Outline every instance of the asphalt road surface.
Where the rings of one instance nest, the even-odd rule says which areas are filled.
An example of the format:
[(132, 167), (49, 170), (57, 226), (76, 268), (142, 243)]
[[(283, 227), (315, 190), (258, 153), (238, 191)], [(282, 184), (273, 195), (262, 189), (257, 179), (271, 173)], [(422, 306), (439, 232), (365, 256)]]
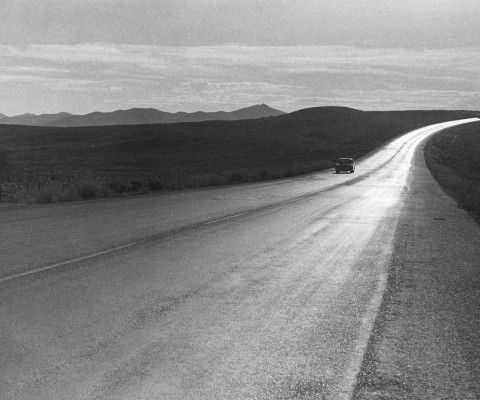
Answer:
[(351, 396), (386, 285), (388, 267), (394, 248), (398, 222), (405, 212), (402, 207), (403, 195), (411, 183), (414, 155), (425, 138), (442, 129), (473, 120), (463, 120), (426, 127), (400, 137), (359, 162), (355, 174), (335, 174), (331, 171), (265, 183), (91, 202), (43, 206), (7, 207), (0, 210), (0, 399), (347, 399)]

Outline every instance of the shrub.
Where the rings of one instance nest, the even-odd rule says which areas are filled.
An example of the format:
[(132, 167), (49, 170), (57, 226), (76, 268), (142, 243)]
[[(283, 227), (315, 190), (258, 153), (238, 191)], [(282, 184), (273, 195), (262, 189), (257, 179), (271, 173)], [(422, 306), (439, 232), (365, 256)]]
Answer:
[(465, 191), (461, 194), (463, 198), (463, 202), (466, 210), (478, 213), (480, 212), (480, 189), (478, 189), (474, 191)]
[(151, 191), (159, 191), (163, 189), (164, 187), (164, 185), (160, 182), (156, 180), (153, 180), (148, 183), (148, 189)]
[(53, 196), (51, 192), (43, 192), (45, 193), (41, 193), (37, 196), (36, 200), (38, 203), (45, 204), (52, 203), (53, 199)]
[(79, 192), (80, 198), (84, 200), (88, 200), (93, 199), (97, 197), (97, 192), (96, 188), (92, 185), (87, 185), (80, 188)]
[(78, 199), (74, 193), (68, 192), (70, 193), (63, 193), (58, 196), (57, 199), (58, 202), (68, 202), (73, 201)]
[(131, 181), (131, 190), (134, 192), (140, 191), (142, 189), (143, 185), (143, 183), (139, 181)]
[(239, 183), (243, 182), (244, 177), (243, 176), (242, 174), (236, 173), (237, 174), (233, 174), (228, 177), (227, 182), (229, 184)]
[(115, 193), (120, 194), (124, 193), (128, 191), (128, 189), (127, 185), (124, 184), (119, 182), (111, 182), (109, 185), (110, 189), (112, 189)]

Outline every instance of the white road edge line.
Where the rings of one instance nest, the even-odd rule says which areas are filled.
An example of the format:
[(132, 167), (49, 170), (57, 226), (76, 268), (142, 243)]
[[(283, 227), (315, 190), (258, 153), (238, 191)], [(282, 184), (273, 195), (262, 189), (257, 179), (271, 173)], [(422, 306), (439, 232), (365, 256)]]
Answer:
[[(37, 268), (27, 271), (0, 278), (0, 283), (2, 283), (13, 280), (19, 278), (29, 276), (38, 273), (62, 267), (79, 262), (88, 260), (100, 256), (105, 255), (127, 249), (133, 247), (140, 242), (131, 242), (126, 244), (78, 257)], [(244, 211), (230, 216), (224, 217), (201, 223), (199, 225), (208, 225), (224, 221), (226, 221), (248, 214), (248, 211)]]
[[(15, 279), (32, 275), (54, 269), (62, 267), (79, 262), (91, 259), (99, 256), (108, 254), (123, 250), (137, 245), (140, 242), (131, 242), (126, 244), (75, 258), (37, 268), (32, 270), (27, 271), (0, 278), (0, 283), (8, 282)], [(249, 213), (249, 211), (244, 211), (239, 213), (205, 222), (198, 224), (203, 226), (234, 219)], [(296, 198), (293, 198), (279, 203), (281, 204), (286, 205), (300, 201)], [(468, 119), (464, 119), (465, 123), (477, 121), (480, 121), (480, 118), (472, 118)], [(429, 127), (425, 127), (427, 133), (431, 129), (435, 131), (438, 128), (431, 126)], [(447, 129), (455, 125), (451, 124), (441, 130)], [(414, 132), (422, 129), (421, 129), (410, 131)], [(451, 122), (459, 122), (457, 121), (448, 121)], [(444, 122), (437, 125), (445, 124)]]
[(20, 273), (14, 274), (6, 277), (0, 278), (0, 283), (6, 282), (14, 279), (27, 276), (57, 268), (61, 267), (78, 262), (83, 261), (103, 255), (126, 249), (127, 248), (132, 247), (138, 243), (132, 242), (127, 244), (104, 250), (90, 254), (71, 259), (41, 267), (31, 270)]

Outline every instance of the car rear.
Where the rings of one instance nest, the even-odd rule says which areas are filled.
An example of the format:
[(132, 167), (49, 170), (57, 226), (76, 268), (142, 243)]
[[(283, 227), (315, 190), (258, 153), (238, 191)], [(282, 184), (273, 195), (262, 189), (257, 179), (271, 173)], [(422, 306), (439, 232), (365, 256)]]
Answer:
[(348, 172), (353, 173), (355, 170), (355, 164), (353, 159), (351, 158), (340, 158), (336, 161), (335, 165), (335, 169), (336, 173), (344, 172)]

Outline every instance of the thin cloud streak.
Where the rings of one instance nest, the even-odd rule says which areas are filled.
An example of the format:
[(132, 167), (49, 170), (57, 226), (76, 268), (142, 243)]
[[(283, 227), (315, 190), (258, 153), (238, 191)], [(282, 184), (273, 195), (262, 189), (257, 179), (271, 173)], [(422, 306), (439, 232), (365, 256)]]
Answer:
[(395, 48), (389, 49), (356, 48), (349, 46), (245, 46), (239, 45), (184, 47), (147, 46), (92, 44), (82, 44), (78, 45), (35, 45), (24, 47), (5, 45), (0, 46), (0, 56), (23, 59), (40, 60), (63, 63), (121, 64), (128, 64), (155, 70), (163, 70), (173, 66), (178, 68), (178, 62), (182, 61), (188, 63), (184, 67), (247, 65), (274, 68), (291, 68), (298, 72), (317, 68), (321, 71), (330, 66), (338, 66), (343, 68), (365, 66), (398, 66), (424, 68), (458, 68), (458, 70), (480, 73), (480, 52), (478, 48), (414, 49)]
[[(18, 47), (10, 45), (0, 46), (0, 89), (9, 94), (9, 104), (0, 104), (0, 112), (49, 112), (58, 111), (87, 112), (98, 109), (126, 108), (140, 104), (176, 111), (234, 109), (260, 101), (288, 111), (304, 107), (337, 104), (367, 109), (452, 108), (480, 109), (480, 48), (419, 49), (391, 48), (380, 49), (360, 48), (349, 46), (249, 46), (233, 44), (222, 46), (175, 47), (94, 43), (74, 45), (35, 45)], [(37, 96), (44, 90), (41, 110), (24, 110), (26, 101), (14, 101), (20, 96)], [(68, 93), (69, 88), (72, 92), (82, 92), (80, 97)], [(54, 101), (48, 100), (55, 95), (61, 96)], [(65, 104), (66, 108), (59, 110), (59, 104)], [(16, 83), (23, 84), (21, 88), (15, 87)]]

